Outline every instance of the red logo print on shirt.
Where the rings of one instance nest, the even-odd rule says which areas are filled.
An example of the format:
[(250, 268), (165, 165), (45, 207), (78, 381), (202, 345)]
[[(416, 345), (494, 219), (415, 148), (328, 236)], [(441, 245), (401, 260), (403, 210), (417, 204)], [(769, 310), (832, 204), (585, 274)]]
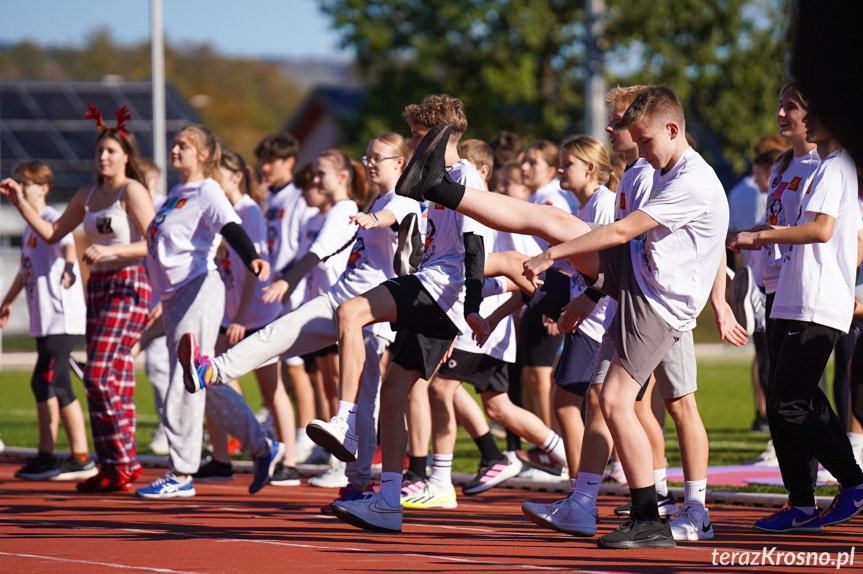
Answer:
[(799, 187), (801, 182), (802, 182), (802, 178), (798, 176), (795, 176), (788, 185), (788, 189), (792, 190), (793, 191), (799, 191)]

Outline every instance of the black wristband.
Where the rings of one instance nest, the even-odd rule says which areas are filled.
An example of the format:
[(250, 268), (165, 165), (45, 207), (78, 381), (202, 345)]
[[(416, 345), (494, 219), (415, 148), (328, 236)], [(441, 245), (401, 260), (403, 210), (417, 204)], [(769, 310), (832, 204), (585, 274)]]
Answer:
[(65, 266), (64, 271), (74, 277), (75, 276), (74, 269), (74, 262), (66, 262)]
[(606, 295), (600, 292), (595, 289), (589, 287), (583, 292), (592, 302), (597, 303), (601, 299), (605, 297)]

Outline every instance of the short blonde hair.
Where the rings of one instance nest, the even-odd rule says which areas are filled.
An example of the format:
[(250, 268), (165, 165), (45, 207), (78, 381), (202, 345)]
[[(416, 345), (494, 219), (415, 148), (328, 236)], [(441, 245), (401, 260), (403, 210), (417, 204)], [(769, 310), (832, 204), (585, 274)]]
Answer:
[(458, 147), (458, 155), (463, 158), (466, 159), (478, 169), (480, 166), (488, 166), (490, 170), (494, 170), (494, 154), (490, 146), (482, 140), (476, 139), (470, 139), (461, 143)]
[(624, 110), (629, 107), (639, 93), (647, 87), (646, 85), (639, 85), (624, 87), (618, 85), (607, 92), (605, 101), (608, 108), (614, 110), (620, 109)]
[(685, 131), (685, 119), (682, 105), (673, 90), (665, 86), (651, 86), (645, 88), (638, 93), (618, 123), (616, 129), (626, 129), (643, 122), (666, 121), (672, 121), (680, 125), (681, 131)]

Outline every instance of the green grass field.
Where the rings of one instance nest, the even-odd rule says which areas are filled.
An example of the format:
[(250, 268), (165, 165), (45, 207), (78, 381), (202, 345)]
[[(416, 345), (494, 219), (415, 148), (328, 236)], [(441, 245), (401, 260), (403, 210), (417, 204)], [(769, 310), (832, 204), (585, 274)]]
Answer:
[[(699, 360), (699, 390), (696, 396), (711, 444), (710, 465), (739, 464), (755, 457), (763, 450), (768, 436), (762, 433), (749, 433), (754, 411), (749, 376), (749, 365), (742, 361), (714, 360)], [(35, 448), (37, 443), (36, 409), (29, 385), (30, 373), (25, 371), (5, 371), (0, 372), (0, 437), (9, 446)], [(138, 441), (140, 445), (148, 445), (157, 424), (152, 389), (143, 372), (138, 372), (135, 398), (138, 411)], [(465, 432), (460, 428), (453, 468), (454, 472), (475, 473), (479, 461), (476, 447)], [(668, 417), (666, 442), (669, 467), (679, 466), (680, 460), (677, 441), (672, 422)], [(246, 376), (240, 381), (252, 410), (257, 410), (263, 403), (253, 376)], [(86, 412), (86, 402), (82, 383), (73, 376), (74, 388)], [(61, 428), (57, 449), (65, 450), (69, 447)], [(747, 490), (782, 491), (774, 487), (747, 487)], [(828, 368), (828, 381), (832, 381), (832, 363)], [(822, 494), (831, 495), (835, 490), (825, 489)]]

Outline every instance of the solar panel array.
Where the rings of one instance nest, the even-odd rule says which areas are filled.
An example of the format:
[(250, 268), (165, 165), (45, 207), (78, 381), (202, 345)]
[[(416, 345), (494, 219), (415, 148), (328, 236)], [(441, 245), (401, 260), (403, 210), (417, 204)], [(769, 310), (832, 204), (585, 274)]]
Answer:
[[(52, 201), (66, 201), (82, 186), (93, 181), (95, 142), (97, 131), (93, 121), (84, 117), (89, 102), (99, 107), (108, 126), (115, 125), (114, 111), (118, 108), (127, 105), (132, 117), (126, 127), (136, 135), (142, 157), (153, 158), (152, 109), (152, 87), (150, 83), (108, 79), (100, 82), (18, 81), (0, 81), (0, 177), (10, 176), (13, 166), (21, 161), (38, 160), (50, 166), (54, 172), (55, 181), (52, 193)], [(171, 86), (166, 88), (166, 142), (170, 141), (176, 131), (188, 122), (200, 122), (198, 115)], [(169, 172), (169, 178), (177, 176)]]

